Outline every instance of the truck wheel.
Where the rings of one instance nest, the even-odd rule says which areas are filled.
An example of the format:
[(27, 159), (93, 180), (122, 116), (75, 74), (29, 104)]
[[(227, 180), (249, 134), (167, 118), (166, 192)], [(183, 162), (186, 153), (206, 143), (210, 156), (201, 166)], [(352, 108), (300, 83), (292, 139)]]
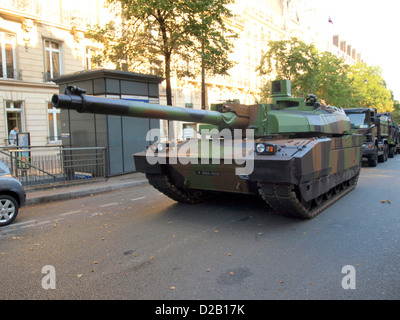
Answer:
[(368, 161), (369, 168), (370, 167), (376, 167), (378, 163), (378, 151), (376, 145), (374, 148), (373, 154), (369, 156)]
[(389, 146), (389, 152), (388, 156), (389, 158), (393, 158), (395, 154), (394, 149), (394, 147), (393, 146)]
[(383, 163), (387, 161), (388, 154), (388, 150), (387, 145), (386, 143), (383, 147), (383, 153), (378, 156), (378, 162)]
[(389, 152), (389, 148), (387, 144), (386, 143), (384, 150), (384, 161), (385, 163), (388, 159)]

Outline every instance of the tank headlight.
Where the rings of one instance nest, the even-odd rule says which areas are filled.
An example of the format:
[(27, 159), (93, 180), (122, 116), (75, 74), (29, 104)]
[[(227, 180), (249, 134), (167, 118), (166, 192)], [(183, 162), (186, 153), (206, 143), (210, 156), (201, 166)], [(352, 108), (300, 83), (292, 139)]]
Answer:
[(265, 149), (265, 145), (261, 143), (256, 145), (256, 149), (257, 153), (264, 153)]
[(257, 154), (272, 155), (276, 154), (277, 146), (273, 144), (263, 143), (258, 143), (256, 146), (256, 150)]

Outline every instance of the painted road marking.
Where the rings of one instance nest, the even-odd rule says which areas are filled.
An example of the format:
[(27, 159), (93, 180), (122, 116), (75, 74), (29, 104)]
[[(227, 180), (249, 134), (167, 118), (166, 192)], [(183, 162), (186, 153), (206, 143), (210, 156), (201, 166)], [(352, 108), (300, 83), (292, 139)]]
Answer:
[(99, 207), (103, 208), (111, 206), (118, 205), (118, 203), (110, 203), (108, 204), (102, 205)]
[[(16, 231), (19, 229), (23, 229), (32, 227), (52, 225), (53, 224), (64, 219), (63, 217), (69, 216), (80, 213), (84, 212), (80, 210), (75, 210), (77, 211), (72, 211), (59, 214), (58, 215), (57, 217), (52, 220), (48, 220), (39, 222), (36, 220), (31, 220), (22, 222), (14, 223), (8, 226), (5, 226), (5, 228), (0, 228), (0, 232), (4, 232), (4, 233), (12, 231)], [(110, 203), (99, 206), (102, 208), (110, 207), (111, 206), (118, 205), (118, 203), (114, 202), (116, 203)], [(102, 216), (103, 214), (104, 213), (94, 212), (89, 215), (92, 217), (98, 216)], [(130, 201), (137, 201), (142, 200), (148, 198), (146, 197), (140, 197), (136, 198), (130, 199)], [(5, 235), (5, 234), (1, 235), (0, 234), (0, 238)]]
[(59, 214), (59, 216), (65, 216), (74, 214), (83, 212), (81, 211), (71, 211), (73, 212), (62, 213), (64, 214)]
[(35, 220), (28, 220), (30, 221), (23, 222), (15, 223), (9, 226), (12, 227), (13, 227), (25, 224), (34, 223), (37, 221)]
[(131, 201), (135, 201), (139, 200), (146, 199), (146, 197), (139, 197), (141, 198), (130, 199)]

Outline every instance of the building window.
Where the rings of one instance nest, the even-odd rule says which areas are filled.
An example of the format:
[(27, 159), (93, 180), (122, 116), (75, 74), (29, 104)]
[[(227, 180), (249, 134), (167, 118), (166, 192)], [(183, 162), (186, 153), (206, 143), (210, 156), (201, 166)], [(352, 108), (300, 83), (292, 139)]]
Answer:
[(15, 64), (15, 36), (11, 34), (5, 33), (0, 32), (0, 78), (15, 79), (16, 75)]
[(49, 134), (48, 139), (49, 143), (60, 143), (61, 141), (61, 121), (60, 114), (61, 110), (53, 107), (51, 103), (49, 101), (47, 110), (48, 114), (48, 122)]
[(59, 77), (61, 74), (61, 55), (60, 44), (56, 42), (48, 40), (45, 40), (45, 81), (48, 82), (53, 78)]
[(13, 128), (18, 127), (20, 133), (25, 131), (23, 106), (23, 102), (19, 101), (6, 101), (5, 104), (6, 118), (7, 138), (9, 133)]
[(85, 53), (85, 69), (88, 70), (94, 69), (98, 67), (98, 66), (94, 61), (95, 56), (98, 54), (97, 50), (89, 47), (87, 47)]

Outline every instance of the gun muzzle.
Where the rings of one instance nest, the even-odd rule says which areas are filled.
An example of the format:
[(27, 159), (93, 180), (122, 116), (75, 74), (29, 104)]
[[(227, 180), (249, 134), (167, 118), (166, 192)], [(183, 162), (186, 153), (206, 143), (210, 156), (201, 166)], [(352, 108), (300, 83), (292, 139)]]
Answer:
[(86, 91), (80, 88), (73, 86), (67, 88), (64, 95), (58, 95), (56, 94), (52, 96), (51, 102), (53, 107), (64, 109), (70, 109), (75, 110), (79, 112), (84, 112), (86, 104), (85, 95)]

